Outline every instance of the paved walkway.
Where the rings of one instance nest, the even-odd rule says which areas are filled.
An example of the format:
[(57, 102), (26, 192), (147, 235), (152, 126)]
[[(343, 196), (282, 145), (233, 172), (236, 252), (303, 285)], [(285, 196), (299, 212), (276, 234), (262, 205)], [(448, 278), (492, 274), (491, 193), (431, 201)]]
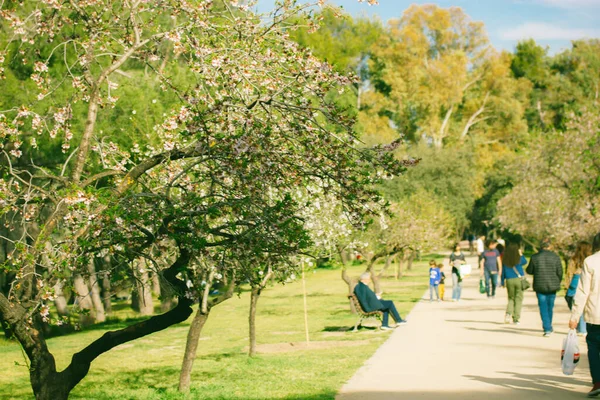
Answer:
[[(390, 337), (341, 390), (336, 400), (381, 400), (385, 399), (454, 400), (472, 399), (485, 400), (538, 400), (564, 400), (584, 398), (591, 385), (590, 381), (586, 348), (583, 338), (579, 341), (583, 360), (572, 376), (564, 376), (560, 368), (560, 351), (563, 339), (567, 332), (568, 310), (563, 298), (557, 298), (554, 317), (554, 334), (549, 338), (542, 337), (541, 324), (535, 294), (530, 290), (526, 293), (520, 325), (505, 325), (503, 321), (507, 298), (505, 289), (500, 289), (495, 300), (488, 300), (478, 292), (478, 271), (463, 282), (463, 299), (459, 302), (429, 303), (428, 299), (417, 304), (409, 316), (409, 324), (396, 329)], [(451, 299), (451, 279), (447, 279), (446, 298)]]

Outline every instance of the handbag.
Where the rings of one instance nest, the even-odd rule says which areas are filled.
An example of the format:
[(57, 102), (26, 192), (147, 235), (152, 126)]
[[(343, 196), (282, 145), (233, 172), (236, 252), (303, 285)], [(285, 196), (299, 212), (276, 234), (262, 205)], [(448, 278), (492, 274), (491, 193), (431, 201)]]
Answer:
[(521, 280), (521, 287), (523, 291), (525, 291), (530, 288), (531, 285), (530, 284), (528, 280), (524, 276), (520, 275), (516, 269), (515, 267), (515, 271), (517, 275)]

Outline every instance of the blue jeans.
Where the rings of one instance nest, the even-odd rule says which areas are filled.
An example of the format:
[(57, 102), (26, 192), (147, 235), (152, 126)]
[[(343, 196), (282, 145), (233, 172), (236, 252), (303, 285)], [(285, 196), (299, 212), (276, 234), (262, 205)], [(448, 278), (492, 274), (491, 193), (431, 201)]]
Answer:
[(462, 282), (459, 282), (458, 277), (458, 275), (454, 273), (452, 276), (453, 283), (452, 298), (454, 300), (460, 300), (461, 295), (462, 291)]
[(430, 292), (430, 301), (434, 300), (433, 299), (433, 294), (435, 293), (437, 301), (438, 300), (440, 300), (439, 291), (439, 285), (431, 285), (431, 283), (429, 288)]
[(550, 294), (536, 293), (537, 296), (541, 319), (542, 319), (543, 327), (544, 332), (552, 332), (553, 330), (552, 324), (553, 316), (553, 311), (556, 295), (557, 294)]
[(402, 320), (393, 302), (389, 300), (380, 300), (380, 301), (384, 307), (381, 311), (383, 311), (383, 315), (382, 326), (388, 326), (389, 320), (389, 314), (391, 313), (396, 323), (400, 322)]
[[(587, 333), (586, 324), (583, 315), (582, 315), (579, 321), (578, 327), (577, 328), (577, 332), (580, 333), (585, 334)], [(572, 310), (573, 302), (573, 296), (565, 296), (569, 309)]]
[(485, 273), (485, 280), (486, 292), (488, 297), (495, 296), (498, 279), (498, 274), (493, 274), (488, 270), (486, 268)]
[(592, 378), (593, 384), (600, 383), (600, 325), (587, 324), (587, 333), (586, 340), (588, 348), (588, 355), (590, 367), (590, 371)]

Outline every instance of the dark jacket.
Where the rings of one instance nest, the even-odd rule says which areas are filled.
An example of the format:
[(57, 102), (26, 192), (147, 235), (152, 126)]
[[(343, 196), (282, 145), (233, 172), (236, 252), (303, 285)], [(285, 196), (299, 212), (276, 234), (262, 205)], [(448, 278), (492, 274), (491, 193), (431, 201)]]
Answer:
[(354, 289), (354, 293), (356, 296), (362, 308), (366, 312), (370, 312), (383, 309), (383, 304), (377, 298), (375, 294), (368, 286), (361, 282), (359, 282)]
[(563, 272), (562, 263), (560, 257), (554, 252), (547, 250), (542, 250), (533, 256), (532, 256), (528, 266), (526, 272), (534, 277), (533, 284), (533, 288), (535, 292), (545, 294), (555, 294), (560, 288)]

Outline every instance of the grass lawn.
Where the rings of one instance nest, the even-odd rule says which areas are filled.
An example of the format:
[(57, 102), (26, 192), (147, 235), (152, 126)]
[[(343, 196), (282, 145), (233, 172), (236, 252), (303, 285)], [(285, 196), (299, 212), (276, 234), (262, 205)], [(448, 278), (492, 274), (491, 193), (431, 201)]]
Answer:
[[(310, 400), (333, 399), (337, 391), (389, 336), (388, 332), (371, 329), (362, 329), (356, 333), (342, 331), (353, 326), (357, 318), (350, 312), (347, 297), (347, 287), (340, 277), (341, 270), (318, 270), (307, 274), (309, 321), (311, 345), (305, 346), (302, 289), (301, 282), (271, 287), (264, 291), (258, 304), (257, 321), (257, 340), (259, 354), (253, 358), (247, 357), (249, 293), (245, 292), (214, 308), (203, 331), (193, 372), (191, 392), (185, 395), (176, 392), (189, 322), (180, 324), (163, 331), (120, 346), (101, 356), (93, 363), (90, 372), (71, 394), (72, 399), (203, 399), (207, 400), (228, 399), (296, 399)], [(20, 348), (16, 342), (0, 339), (0, 399), (29, 399), (33, 397), (28, 378), (28, 371)], [(424, 257), (422, 262), (415, 263), (413, 270), (398, 282), (392, 278), (383, 280), (384, 298), (394, 300), (404, 318), (428, 286), (428, 257)], [(48, 345), (56, 358), (59, 369), (66, 367), (72, 354), (102, 335), (107, 330), (124, 326), (123, 322), (113, 321), (75, 334), (48, 339)], [(356, 276), (364, 270), (363, 265), (350, 268), (350, 274)], [(133, 313), (123, 309), (116, 314), (121, 317)]]

